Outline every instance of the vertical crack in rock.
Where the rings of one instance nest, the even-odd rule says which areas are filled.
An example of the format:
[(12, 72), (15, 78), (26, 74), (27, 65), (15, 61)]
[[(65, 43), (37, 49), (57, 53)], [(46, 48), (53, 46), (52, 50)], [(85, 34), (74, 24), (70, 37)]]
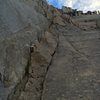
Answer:
[(46, 78), (48, 72), (51, 65), (52, 65), (53, 59), (58, 48), (59, 44), (59, 34), (58, 36), (58, 40), (57, 45), (52, 55), (51, 54), (52, 57), (50, 62), (47, 68), (47, 70), (42, 84), (42, 90), (40, 98), (40, 100), (44, 100), (42, 99), (43, 97), (44, 85)]
[[(100, 23), (99, 16), (95, 15), (97, 13), (93, 14), (92, 13), (94, 12), (87, 12), (85, 17), (84, 13), (73, 9), (65, 7), (62, 8), (62, 10), (57, 9), (52, 6), (47, 4), (46, 0), (9, 0), (11, 1), (5, 0), (1, 0), (0, 3), (0, 39), (0, 100), (43, 100), (43, 96), (46, 88), (45, 87), (46, 80), (50, 69), (52, 66), (55, 58), (56, 51), (58, 51), (58, 47), (59, 47), (61, 55), (59, 53), (58, 58), (59, 56), (58, 62), (59, 60), (68, 59), (68, 64), (65, 60), (64, 63), (63, 61), (64, 65), (63, 67), (56, 65), (54, 65), (56, 73), (58, 73), (58, 79), (59, 77), (59, 71), (56, 70), (56, 67), (62, 68), (62, 72), (60, 72), (61, 76), (68, 77), (67, 74), (68, 75), (66, 71), (71, 69), (71, 67), (75, 66), (78, 68), (76, 65), (81, 66), (81, 62), (85, 66), (84, 62), (86, 62), (86, 66), (91, 66), (89, 65), (96, 67), (95, 62), (97, 62), (97, 66), (99, 65), (98, 61), (99, 57), (99, 50), (100, 50), (99, 46), (100, 34), (99, 35)], [(73, 68), (70, 73), (74, 74)], [(96, 18), (90, 18), (90, 16), (94, 16)], [(82, 58), (81, 60), (77, 60), (76, 58)], [(72, 74), (69, 74), (69, 78), (71, 78)], [(65, 83), (65, 79), (62, 81), (61, 79), (61, 82)], [(52, 100), (47, 97), (47, 99), (45, 100)], [(95, 69), (92, 69), (89, 67), (90, 71)], [(60, 82), (58, 86), (62, 86)], [(57, 89), (55, 85), (55, 89), (58, 93)], [(27, 44), (29, 44), (27, 49), (26, 46)], [(66, 75), (62, 73), (65, 71)], [(63, 36), (59, 38), (59, 35)], [(61, 41), (61, 44), (59, 44), (59, 41)], [(62, 55), (66, 55), (63, 58)], [(65, 65), (70, 67), (64, 67)], [(95, 70), (96, 74), (98, 74), (97, 70), (96, 72)], [(54, 94), (54, 91), (50, 92)], [(82, 15), (84, 17), (79, 17)], [(62, 39), (65, 37), (65, 40)], [(82, 71), (79, 68), (80, 72)], [(51, 77), (51, 73), (50, 71), (50, 75)], [(87, 72), (86, 74), (83, 75), (87, 75)], [(84, 87), (84, 83), (83, 86), (81, 87)], [(32, 43), (29, 42), (32, 41)], [(81, 84), (80, 81), (79, 84)], [(99, 67), (95, 68), (96, 69)], [(94, 88), (97, 89), (99, 88)]]
[(35, 100), (42, 100), (42, 95), (44, 88), (44, 84), (46, 77), (47, 74), (50, 66), (51, 66), (53, 59), (54, 56), (57, 50), (59, 43), (59, 35), (57, 34), (53, 35), (53, 34), (49, 32), (45, 32), (44, 36), (42, 37), (41, 41), (36, 44), (34, 44), (33, 48), (31, 45), (33, 44), (30, 44), (29, 58), (26, 69), (25, 70), (25, 74), (23, 78), (17, 85), (9, 96), (8, 99), (9, 100), (29, 100), (27, 99), (32, 100), (30, 99)]

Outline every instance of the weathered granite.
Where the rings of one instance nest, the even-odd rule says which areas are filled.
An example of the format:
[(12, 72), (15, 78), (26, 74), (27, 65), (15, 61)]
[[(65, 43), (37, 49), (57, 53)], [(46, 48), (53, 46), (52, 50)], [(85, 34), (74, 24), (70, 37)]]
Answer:
[[(80, 19), (76, 17), (77, 18), (73, 20), (79, 20), (77, 21), (82, 27), (80, 29), (70, 24), (67, 24), (67, 26), (63, 27), (59, 25), (57, 27), (59, 34), (59, 45), (57, 50), (53, 58), (52, 64), (51, 65), (46, 76), (44, 84), (44, 88), (42, 96), (42, 100), (99, 100), (100, 98), (100, 45), (100, 30), (96, 29), (96, 19), (94, 19), (94, 16), (90, 16), (92, 17), (92, 20), (89, 20), (89, 18), (84, 18), (87, 16), (82, 16), (84, 17)], [(83, 28), (86, 28), (86, 30), (81, 29)], [(87, 19), (87, 22), (84, 21)], [(94, 26), (95, 24), (95, 28)]]
[[(28, 67), (28, 63), (30, 59), (30, 43), (34, 44), (36, 40), (39, 41), (40, 41), (42, 35), (47, 29), (49, 25), (49, 23), (47, 19), (42, 12), (43, 11), (45, 12), (42, 7), (46, 2), (45, 2), (38, 0), (28, 0), (30, 1), (24, 0), (8, 0), (2, 0), (4, 1), (0, 1), (0, 79), (2, 80), (0, 80), (4, 86), (5, 87), (0, 87), (0, 99), (6, 100), (8, 95), (9, 95), (14, 87), (22, 80), (25, 75), (26, 71), (24, 70)], [(39, 5), (38, 2), (41, 2), (42, 4), (38, 12), (37, 10)], [(2, 92), (6, 90), (7, 92)]]
[(100, 50), (99, 45), (100, 45), (99, 41), (100, 37), (99, 31), (97, 28), (96, 20), (98, 16), (91, 15), (91, 18), (89, 15), (85, 16), (77, 17), (72, 19), (70, 16), (72, 16), (74, 10), (70, 8), (66, 8), (68, 12), (62, 13), (65, 10), (59, 10), (47, 4), (46, 0), (9, 0), (0, 1), (0, 100), (64, 100), (68, 99), (73, 100), (86, 100), (84, 99), (98, 100), (100, 99), (99, 80), (99, 57)]

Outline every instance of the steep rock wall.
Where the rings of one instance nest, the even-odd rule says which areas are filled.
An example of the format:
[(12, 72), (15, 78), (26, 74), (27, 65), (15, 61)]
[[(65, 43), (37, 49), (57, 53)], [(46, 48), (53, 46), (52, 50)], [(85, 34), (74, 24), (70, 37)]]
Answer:
[[(7, 100), (8, 96), (13, 97), (11, 96), (15, 90), (15, 88), (21, 81), (27, 73), (27, 67), (29, 67), (30, 53), (30, 48), (32, 47), (33, 49), (34, 44), (39, 43), (41, 39), (43, 34), (48, 28), (50, 23), (47, 18), (45, 14), (47, 9), (47, 4), (45, 0), (23, 0), (2, 0), (4, 1), (0, 1), (0, 100)], [(25, 76), (26, 82), (27, 80)], [(45, 7), (45, 11), (44, 9)]]

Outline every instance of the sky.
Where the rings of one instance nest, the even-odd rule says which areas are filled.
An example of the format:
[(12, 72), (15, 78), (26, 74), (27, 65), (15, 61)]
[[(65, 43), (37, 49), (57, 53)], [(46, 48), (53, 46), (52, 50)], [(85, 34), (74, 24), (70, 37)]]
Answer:
[(100, 0), (48, 0), (49, 4), (55, 6), (57, 8), (62, 8), (60, 7), (65, 6), (70, 7), (75, 9), (82, 10), (85, 12), (90, 11), (100, 10)]

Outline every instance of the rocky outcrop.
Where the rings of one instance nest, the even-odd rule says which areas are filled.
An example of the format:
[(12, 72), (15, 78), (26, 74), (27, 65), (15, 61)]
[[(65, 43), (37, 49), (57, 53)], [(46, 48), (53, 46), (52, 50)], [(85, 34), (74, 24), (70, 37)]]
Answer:
[(63, 13), (67, 13), (68, 14), (72, 13), (72, 8), (63, 6), (62, 9)]
[(79, 24), (82, 28), (81, 29), (76, 27), (71, 24), (68, 24), (67, 22), (66, 26), (62, 27), (58, 25), (59, 39), (59, 45), (57, 51), (54, 56), (53, 59), (53, 61), (46, 76), (46, 78), (44, 84), (44, 88), (42, 96), (42, 100), (89, 100), (87, 99), (94, 100), (99, 100), (100, 98), (100, 90), (98, 89), (100, 85), (100, 73), (99, 75), (100, 71), (97, 69), (100, 69), (100, 61), (99, 63), (100, 55), (100, 30), (96, 29), (96, 22), (97, 16), (99, 19), (100, 16), (88, 15), (84, 15), (86, 16), (82, 16), (74, 17), (73, 20), (78, 22)]
[(42, 34), (48, 29), (50, 21), (49, 23), (48, 19), (45, 16), (47, 6), (46, 2), (38, 0), (31, 0), (27, 1), (27, 0), (22, 1), (18, 0), (2, 0), (4, 1), (0, 1), (0, 41), (0, 77), (1, 81), (0, 85), (2, 85), (2, 87), (0, 87), (0, 100), (6, 100), (8, 97), (8, 95), (12, 95), (15, 90), (15, 88), (21, 81), (25, 76), (25, 80), (26, 78), (27, 71), (24, 69), (28, 69), (30, 60), (30, 51), (31, 45), (33, 46), (37, 40), (39, 43), (41, 40)]
[(0, 1), (0, 8), (1, 6), (0, 13), (0, 63), (0, 100), (29, 100), (33, 99), (31, 100), (37, 100), (41, 97), (42, 89), (42, 85), (49, 66), (52, 62), (52, 58), (55, 52), (58, 45), (58, 36), (57, 31), (54, 31), (56, 27), (56, 25), (66, 25), (62, 17), (61, 19), (61, 15), (60, 11), (51, 6), (47, 5), (47, 4), (46, 0), (31, 0), (27, 1), (27, 0), (22, 1), (18, 0), (12, 0), (6, 1), (8, 0), (2, 0), (4, 1)]
[(87, 11), (85, 14), (83, 11), (75, 9), (73, 9), (69, 7), (63, 6), (62, 8), (62, 12), (63, 14), (67, 14), (71, 16), (76, 16), (89, 15), (95, 15), (100, 14), (100, 12), (98, 11)]
[[(71, 57), (73, 58), (73, 54), (74, 54), (76, 58), (82, 56), (83, 61), (85, 59), (86, 63), (89, 62), (78, 52), (79, 51), (74, 48), (72, 44), (74, 40), (76, 41), (80, 41), (80, 36), (82, 40), (87, 39), (87, 36), (82, 35), (83, 39), (80, 35), (79, 37), (75, 37), (73, 33), (74, 32), (76, 36), (81, 33), (82, 30), (81, 31), (80, 25), (82, 24), (82, 28), (83, 29), (84, 25), (80, 22), (81, 23), (81, 24), (77, 23), (80, 21), (73, 20), (75, 19), (72, 20), (71, 16), (79, 16), (83, 13), (70, 8), (64, 8), (61, 10), (59, 10), (47, 4), (46, 0), (13, 0), (3, 0), (1, 1), (0, 2), (0, 100), (46, 100), (44, 99), (49, 100), (45, 94), (46, 88), (47, 80), (49, 68), (53, 65), (54, 69), (53, 73), (50, 77), (54, 75), (53, 77), (58, 74), (56, 70), (61, 71), (60, 74), (64, 76), (64, 73), (66, 73), (66, 70), (62, 69), (60, 70), (61, 66), (68, 66), (65, 68), (72, 68), (68, 65), (70, 65), (72, 60)], [(93, 23), (86, 26), (87, 30), (83, 30), (86, 31), (89, 29), (96, 29), (96, 24), (94, 26), (94, 21)], [(89, 37), (89, 39), (93, 38), (97, 38), (97, 37), (99, 33), (97, 30), (97, 34), (93, 34), (94, 36)], [(60, 56), (62, 61), (58, 61)], [(57, 62), (53, 60), (57, 60), (55, 58), (58, 58)], [(66, 65), (66, 60), (68, 61)], [(52, 100), (54, 99), (52, 95)], [(98, 22), (97, 26), (99, 26)], [(59, 47), (59, 43), (60, 41), (60, 45)], [(74, 69), (73, 72), (71, 73), (74, 73)], [(62, 62), (63, 60), (64, 64)], [(51, 96), (50, 93), (49, 96)], [(55, 64), (53, 63), (56, 62)]]
[[(7, 83), (12, 84), (17, 81), (17, 77), (16, 75), (20, 75), (21, 74), (16, 72), (22, 72), (22, 70), (15, 72), (13, 72), (11, 77), (8, 75), (12, 73), (10, 73), (7, 75), (3, 75), (3, 73), (7, 73), (7, 72), (3, 70), (7, 68), (3, 68), (7, 66), (9, 69), (8, 73), (9, 72), (10, 72), (10, 68), (11, 66), (16, 68), (12, 68), (13, 69), (17, 68), (15, 67), (18, 66), (19, 66), (19, 68), (26, 65), (25, 63), (27, 59), (28, 56), (27, 55), (28, 51), (24, 53), (24, 51), (28, 50), (28, 47), (27, 45), (31, 42), (33, 42), (38, 39), (40, 34), (41, 35), (45, 30), (48, 26), (49, 25), (47, 19), (41, 14), (36, 12), (35, 7), (37, 5), (34, 5), (35, 1), (34, 2), (30, 0), (31, 1), (23, 1), (17, 0), (19, 1), (12, 0), (8, 1), (7, 0), (1, 1), (0, 4), (2, 8), (0, 12), (1, 12), (1, 16), (0, 14), (1, 20), (0, 26), (1, 30), (0, 33), (1, 37), (0, 41), (2, 45), (1, 54), (1, 59), (0, 61), (2, 61), (1, 64), (2, 64), (0, 68), (1, 68), (1, 74), (3, 82), (4, 80), (8, 81), (10, 77), (12, 81)], [(7, 77), (6, 76), (9, 77), (6, 79), (3, 77)], [(23, 55), (22, 59), (20, 56), (20, 55), (22, 56)], [(2, 54), (4, 54), (3, 58), (2, 55)], [(14, 75), (16, 78), (13, 78)], [(7, 65), (3, 64), (6, 63)], [(10, 55), (11, 53), (12, 55), (12, 56)], [(17, 59), (15, 60), (14, 57), (15, 58)], [(13, 61), (14, 58), (15, 61), (14, 61)], [(25, 55), (26, 57), (24, 57)], [(24, 64), (23, 62), (24, 60)], [(17, 65), (16, 64), (17, 62)], [(14, 66), (13, 65), (14, 63)]]
[[(41, 98), (42, 93), (43, 89), (43, 85), (45, 78), (46, 75), (50, 65), (52, 61), (53, 55), (55, 54), (58, 44), (58, 37), (55, 33), (51, 33), (53, 32), (49, 30), (50, 31), (46, 31), (42, 36), (42, 41), (41, 39), (40, 43), (38, 42), (35, 44), (34, 45), (33, 51), (30, 52), (30, 59), (27, 70), (26, 76), (22, 79), (20, 85), (19, 83), (16, 89), (14, 94), (10, 94), (8, 100), (40, 100)], [(32, 51), (32, 48), (31, 49)]]

